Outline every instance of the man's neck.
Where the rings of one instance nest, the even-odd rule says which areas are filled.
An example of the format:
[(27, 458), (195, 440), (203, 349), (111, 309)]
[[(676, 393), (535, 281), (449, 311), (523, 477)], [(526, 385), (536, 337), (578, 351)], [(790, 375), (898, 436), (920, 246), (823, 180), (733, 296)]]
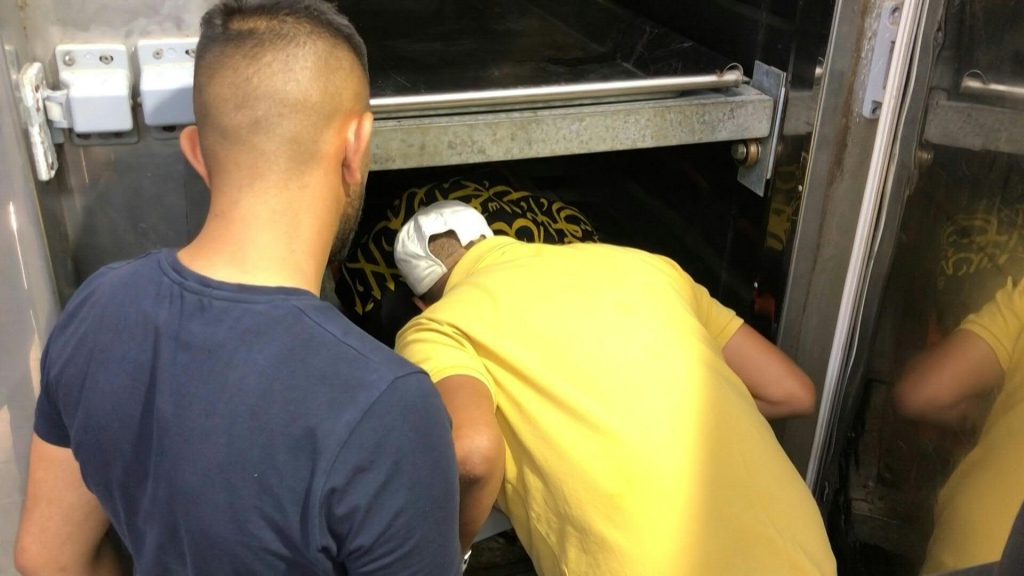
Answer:
[(284, 202), (288, 195), (278, 195), (276, 201), (233, 203), (213, 200), (207, 220), (198, 236), (178, 253), (179, 260), (191, 270), (208, 277), (225, 282), (263, 286), (283, 286), (299, 288), (318, 295), (338, 220), (331, 220), (332, 212), (298, 198), (277, 207), (274, 202)]

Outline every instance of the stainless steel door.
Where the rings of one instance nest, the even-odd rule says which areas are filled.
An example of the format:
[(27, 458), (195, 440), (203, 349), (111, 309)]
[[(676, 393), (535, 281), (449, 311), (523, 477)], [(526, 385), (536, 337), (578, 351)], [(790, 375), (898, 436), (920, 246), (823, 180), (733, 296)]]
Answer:
[[(830, 358), (831, 412), (820, 431), (811, 476), (825, 510), (840, 564), (850, 573), (919, 574), (963, 568), (997, 560), (1024, 495), (1024, 380), (1018, 373), (1024, 363), (1017, 351), (1024, 308), (1016, 304), (1014, 288), (1024, 275), (1024, 106), (1024, 4), (989, 0), (923, 1), (914, 50), (891, 152), (885, 155), (885, 175), (873, 218), (862, 222), (863, 262), (848, 269), (860, 283), (847, 283), (845, 351)], [(968, 314), (987, 309), (974, 323), (962, 324)]]
[(0, 137), (0, 575), (14, 575), (13, 547), (26, 479), (29, 442), (32, 434), (35, 399), (38, 393), (39, 363), (43, 342), (58, 313), (58, 305), (36, 197), (34, 183), (17, 105), (10, 80), (16, 59), (14, 48), (0, 34), (0, 44), (6, 57), (0, 62)]

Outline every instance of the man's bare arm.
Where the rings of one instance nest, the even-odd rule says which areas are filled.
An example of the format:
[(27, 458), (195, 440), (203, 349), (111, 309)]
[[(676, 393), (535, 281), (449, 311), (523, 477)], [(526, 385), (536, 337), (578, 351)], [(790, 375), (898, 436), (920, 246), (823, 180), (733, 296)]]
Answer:
[(768, 419), (809, 414), (815, 409), (816, 395), (812, 381), (788, 356), (748, 325), (743, 324), (723, 347), (723, 354), (728, 365), (740, 378), (748, 388), (762, 414)]
[(455, 375), (441, 379), (436, 385), (452, 420), (452, 431), (460, 482), (460, 540), (464, 552), (468, 551), (477, 533), (493, 507), (504, 476), (505, 444), (496, 420), (491, 392), (483, 382), (471, 376)]
[(898, 382), (893, 393), (894, 404), (897, 411), (908, 418), (956, 428), (969, 425), (975, 420), (983, 406), (985, 398), (996, 390), (1003, 380), (1003, 370), (995, 353), (986, 341), (969, 330), (956, 330), (938, 345), (920, 355), (911, 362)]
[(110, 523), (99, 502), (83, 483), (79, 466), (70, 449), (51, 445), (33, 434), (27, 489), (15, 550), (15, 568), (24, 576), (41, 575), (107, 576), (123, 574), (117, 554), (108, 540), (103, 538)]

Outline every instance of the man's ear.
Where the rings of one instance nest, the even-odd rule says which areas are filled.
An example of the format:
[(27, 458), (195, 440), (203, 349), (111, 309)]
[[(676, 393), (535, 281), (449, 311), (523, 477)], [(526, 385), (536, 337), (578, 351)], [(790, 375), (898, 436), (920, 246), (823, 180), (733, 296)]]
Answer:
[(181, 151), (187, 160), (207, 185), (208, 188), (210, 184), (206, 165), (202, 153), (199, 138), (198, 128), (194, 125), (189, 125), (182, 130), (179, 137), (179, 143)]
[(347, 126), (345, 156), (343, 162), (343, 178), (346, 183), (352, 185), (361, 184), (364, 177), (364, 173), (370, 162), (370, 142), (373, 126), (373, 115), (369, 112), (363, 112)]
[(413, 296), (412, 300), (420, 310), (421, 312), (426, 310), (428, 306), (424, 300), (419, 297)]

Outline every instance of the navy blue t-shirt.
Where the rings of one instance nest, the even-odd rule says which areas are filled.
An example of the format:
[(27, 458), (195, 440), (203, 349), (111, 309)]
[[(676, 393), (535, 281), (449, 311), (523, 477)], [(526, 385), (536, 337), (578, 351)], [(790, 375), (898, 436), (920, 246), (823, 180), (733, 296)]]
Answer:
[(303, 289), (227, 284), (197, 274), (184, 267), (170, 249), (104, 268), (87, 280), (69, 302), (47, 344), (43, 359), (43, 385), (37, 405), (35, 431), (45, 442), (72, 448), (86, 485), (96, 495), (132, 554), (137, 574), (246, 574), (451, 575), (459, 573), (457, 473), (447, 413), (428, 376), (353, 326), (331, 306)]

